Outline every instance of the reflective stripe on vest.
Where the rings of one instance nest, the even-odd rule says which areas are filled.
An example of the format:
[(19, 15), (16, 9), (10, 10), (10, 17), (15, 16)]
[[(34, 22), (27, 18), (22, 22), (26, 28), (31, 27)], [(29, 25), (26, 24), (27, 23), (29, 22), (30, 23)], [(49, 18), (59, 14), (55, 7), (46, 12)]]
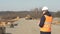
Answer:
[(47, 32), (51, 32), (51, 28), (52, 18), (51, 16), (45, 16), (46, 19), (43, 27), (39, 29), (41, 30), (39, 31)]

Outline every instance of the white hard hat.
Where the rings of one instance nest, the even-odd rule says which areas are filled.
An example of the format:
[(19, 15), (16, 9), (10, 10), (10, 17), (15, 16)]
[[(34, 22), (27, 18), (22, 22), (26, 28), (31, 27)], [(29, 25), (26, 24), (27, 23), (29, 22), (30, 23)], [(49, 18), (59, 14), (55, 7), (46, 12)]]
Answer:
[(42, 12), (44, 10), (48, 10), (48, 6), (47, 8), (46, 6), (42, 8)]

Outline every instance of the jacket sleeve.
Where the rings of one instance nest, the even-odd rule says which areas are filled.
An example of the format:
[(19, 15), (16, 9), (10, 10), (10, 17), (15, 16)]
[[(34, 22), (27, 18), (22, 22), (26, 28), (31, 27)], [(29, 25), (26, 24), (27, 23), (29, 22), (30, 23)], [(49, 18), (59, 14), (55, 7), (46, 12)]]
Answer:
[(42, 27), (44, 26), (45, 19), (45, 15), (44, 17), (43, 15), (40, 21), (39, 26)]

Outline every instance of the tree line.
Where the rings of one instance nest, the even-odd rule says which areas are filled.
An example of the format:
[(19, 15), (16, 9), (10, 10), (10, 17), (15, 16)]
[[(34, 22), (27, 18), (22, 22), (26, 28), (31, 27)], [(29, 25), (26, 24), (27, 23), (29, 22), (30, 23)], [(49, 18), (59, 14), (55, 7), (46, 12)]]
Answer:
[[(14, 18), (18, 16), (21, 18), (23, 18), (27, 16), (28, 15), (29, 15), (34, 18), (40, 18), (42, 15), (42, 11), (34, 10), (36, 11), (15, 11), (17, 12), (13, 11), (0, 11), (0, 19), (1, 17), (4, 18)], [(53, 17), (60, 17), (60, 11), (56, 11), (58, 12), (49, 12), (51, 13)]]

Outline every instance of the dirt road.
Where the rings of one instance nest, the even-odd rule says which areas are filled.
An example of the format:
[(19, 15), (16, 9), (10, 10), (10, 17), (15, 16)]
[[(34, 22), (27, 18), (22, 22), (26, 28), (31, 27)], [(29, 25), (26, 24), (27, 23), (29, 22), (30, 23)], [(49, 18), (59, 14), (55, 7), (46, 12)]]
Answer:
[[(39, 26), (37, 24), (38, 21), (36, 20), (26, 20), (23, 18), (20, 19), (20, 20), (15, 23), (18, 23), (18, 26), (15, 26), (15, 28), (8, 28), (7, 26), (6, 31), (6, 32), (10, 34), (39, 34), (40, 33), (39, 30)], [(56, 25), (52, 25), (52, 34), (59, 34), (60, 32), (60, 26)]]

